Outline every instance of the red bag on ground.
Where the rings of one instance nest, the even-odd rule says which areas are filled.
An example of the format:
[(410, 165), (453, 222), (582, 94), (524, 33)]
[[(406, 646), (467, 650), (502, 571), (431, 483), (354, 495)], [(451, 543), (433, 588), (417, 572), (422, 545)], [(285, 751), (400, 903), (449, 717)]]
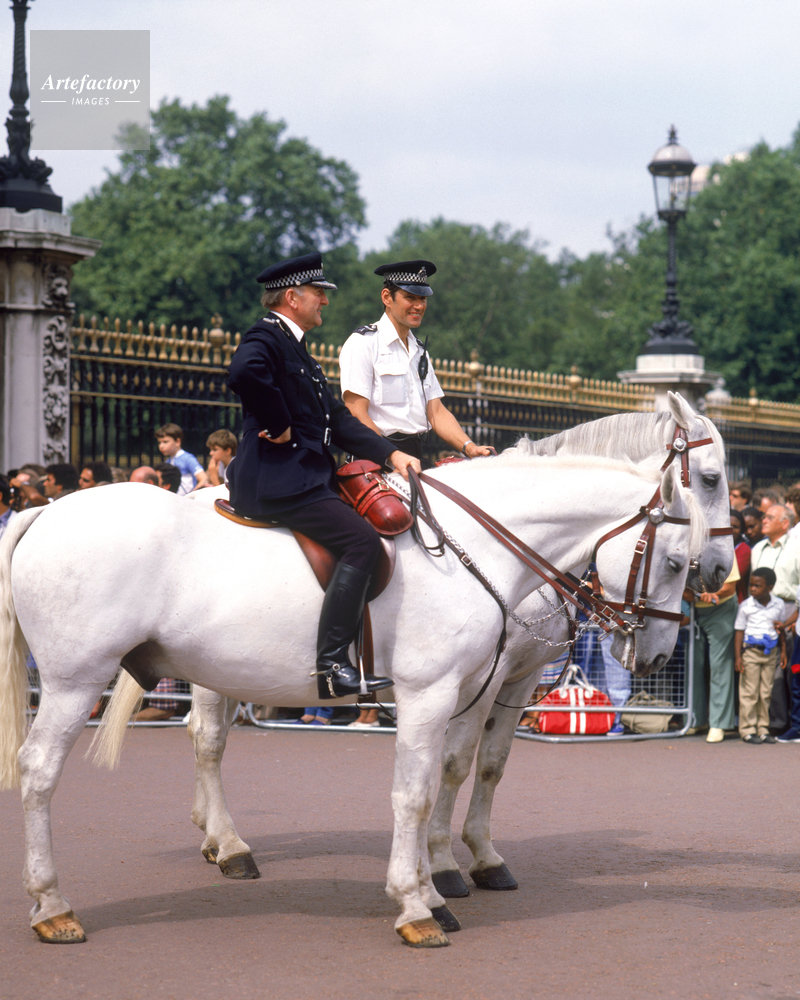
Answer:
[[(540, 733), (555, 735), (604, 735), (613, 727), (615, 716), (613, 706), (608, 696), (588, 683), (579, 665), (573, 663), (567, 670), (560, 686), (548, 694), (537, 707), (546, 708), (564, 707), (564, 712), (548, 711), (541, 712), (539, 719)], [(600, 707), (609, 706), (611, 712), (581, 712), (579, 709), (585, 706)], [(578, 709), (569, 712), (565, 709)]]

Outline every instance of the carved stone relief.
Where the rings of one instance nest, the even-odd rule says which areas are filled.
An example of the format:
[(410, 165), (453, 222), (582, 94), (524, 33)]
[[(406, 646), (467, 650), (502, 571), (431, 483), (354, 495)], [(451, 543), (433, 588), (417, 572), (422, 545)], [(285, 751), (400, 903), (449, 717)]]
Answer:
[(47, 322), (42, 343), (43, 387), (43, 415), (45, 432), (43, 446), (44, 463), (67, 462), (69, 453), (68, 441), (69, 427), (69, 368), (70, 322), (74, 305), (69, 300), (71, 270), (64, 265), (48, 263), (44, 268), (44, 292), (41, 305), (57, 313)]

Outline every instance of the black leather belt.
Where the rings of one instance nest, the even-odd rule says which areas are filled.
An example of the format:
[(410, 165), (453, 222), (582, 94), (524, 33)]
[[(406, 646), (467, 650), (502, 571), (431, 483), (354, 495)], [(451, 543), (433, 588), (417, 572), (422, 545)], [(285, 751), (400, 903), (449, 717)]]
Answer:
[(422, 447), (427, 437), (427, 433), (407, 434), (399, 432), (387, 435), (387, 439), (397, 446), (398, 449), (417, 458), (422, 461)]

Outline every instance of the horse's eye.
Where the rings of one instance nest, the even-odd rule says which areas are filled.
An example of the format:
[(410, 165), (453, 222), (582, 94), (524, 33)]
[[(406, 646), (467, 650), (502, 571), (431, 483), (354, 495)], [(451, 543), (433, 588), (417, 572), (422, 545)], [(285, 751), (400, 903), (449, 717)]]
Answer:
[(683, 561), (671, 558), (668, 558), (667, 560), (670, 570), (677, 575), (684, 569), (685, 564)]
[(714, 489), (718, 486), (720, 479), (719, 475), (703, 475), (702, 480), (703, 486), (708, 489)]

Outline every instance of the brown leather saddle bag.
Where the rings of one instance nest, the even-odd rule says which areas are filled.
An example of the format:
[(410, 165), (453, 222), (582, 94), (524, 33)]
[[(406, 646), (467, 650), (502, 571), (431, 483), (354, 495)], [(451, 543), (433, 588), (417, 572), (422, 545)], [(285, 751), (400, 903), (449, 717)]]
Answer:
[(388, 485), (381, 474), (380, 466), (367, 460), (358, 460), (344, 465), (337, 470), (336, 475), (337, 490), (341, 498), (352, 507), (373, 526), (380, 535), (391, 537), (398, 535), (410, 529), (412, 525), (412, 515), (399, 494)]

